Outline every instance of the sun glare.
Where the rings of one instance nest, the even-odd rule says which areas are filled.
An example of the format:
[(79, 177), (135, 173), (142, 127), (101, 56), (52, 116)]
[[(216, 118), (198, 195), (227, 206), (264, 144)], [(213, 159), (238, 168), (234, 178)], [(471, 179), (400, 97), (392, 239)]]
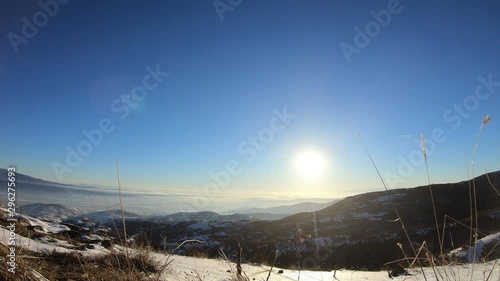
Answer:
[(298, 173), (303, 179), (309, 180), (313, 180), (319, 178), (323, 173), (325, 169), (325, 161), (321, 154), (316, 151), (311, 150), (307, 150), (302, 152), (297, 155), (295, 162), (295, 166)]

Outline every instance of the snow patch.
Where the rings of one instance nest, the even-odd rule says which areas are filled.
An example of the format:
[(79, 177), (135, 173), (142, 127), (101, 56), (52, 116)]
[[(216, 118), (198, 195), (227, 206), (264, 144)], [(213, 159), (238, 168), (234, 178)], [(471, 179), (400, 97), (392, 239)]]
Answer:
[(406, 194), (402, 193), (394, 193), (396, 194), (386, 195), (382, 195), (375, 198), (371, 200), (371, 202), (376, 203), (389, 203), (393, 201), (394, 199), (403, 197)]
[[(472, 247), (461, 247), (454, 250), (450, 252), (450, 255), (466, 260), (470, 263), (476, 262), (480, 262), (484, 250), (486, 246), (498, 243), (500, 240), (500, 232), (498, 233), (492, 234), (482, 238), (477, 241), (476, 248)], [(477, 254), (474, 256), (474, 252)]]
[(371, 213), (367, 212), (363, 212), (361, 213), (357, 213), (352, 215), (352, 218), (359, 219), (378, 220), (383, 220), (380, 217), (384, 216), (388, 214), (387, 212)]

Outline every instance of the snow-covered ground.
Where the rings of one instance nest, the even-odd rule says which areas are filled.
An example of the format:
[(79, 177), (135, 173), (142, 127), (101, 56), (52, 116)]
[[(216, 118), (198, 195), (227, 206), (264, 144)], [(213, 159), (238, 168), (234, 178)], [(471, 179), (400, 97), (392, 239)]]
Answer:
[(17, 215), (13, 217), (19, 220), (21, 219), (31, 226), (36, 227), (35, 229), (37, 229), (42, 232), (49, 233), (59, 233), (64, 232), (70, 230), (67, 226), (52, 222), (46, 222), (39, 219), (28, 216), (22, 215)]
[[(235, 264), (223, 260), (207, 259), (179, 256), (172, 256), (172, 265), (173, 271), (165, 275), (166, 280), (200, 280), (196, 277), (200, 276), (202, 281), (211, 281), (232, 280), (231, 277), (235, 276)], [(336, 272), (337, 280), (389, 280), (387, 272), (368, 272), (341, 270)], [(250, 280), (266, 280), (269, 273), (270, 266), (243, 264), (241, 269)], [(299, 271), (286, 269), (274, 268), (271, 273), (269, 280), (299, 280)], [(327, 271), (300, 271), (300, 280), (335, 280), (333, 277), (333, 272)], [(284, 273), (277, 274), (281, 269)]]
[[(173, 262), (173, 272), (165, 276), (167, 280), (199, 280), (196, 276), (200, 276), (202, 280), (212, 281), (231, 280), (231, 276), (234, 276), (235, 269), (235, 265), (223, 260), (205, 259), (180, 256), (172, 256)], [(439, 278), (436, 278), (433, 268), (424, 268), (424, 273), (419, 269), (413, 269), (408, 272), (412, 275), (394, 277), (394, 280), (422, 281), (425, 280), (449, 280), (441, 277), (448, 275), (450, 280), (481, 280), (500, 281), (500, 261), (476, 264), (472, 274), (472, 264), (458, 265), (451, 266), (446, 268), (440, 267), (435, 268)], [(387, 271), (381, 271), (375, 272), (371, 271), (339, 270), (335, 272), (335, 279), (333, 271), (300, 271), (300, 280), (365, 280), (390, 280)], [(261, 265), (254, 265), (244, 264), (242, 267), (244, 274), (251, 280), (266, 280), (270, 267)], [(283, 274), (278, 274), (279, 268), (273, 268), (271, 275), (270, 280), (299, 280), (299, 271), (295, 270), (283, 269)], [(227, 272), (229, 269), (232, 273)]]
[[(500, 232), (498, 233), (492, 234), (484, 237), (478, 240), (475, 248), (473, 247), (462, 248), (462, 247), (456, 249), (451, 252), (450, 255), (469, 261), (469, 262), (480, 261), (486, 246), (489, 245), (495, 245), (500, 243)], [(475, 257), (473, 256), (475, 252)]]
[[(42, 253), (48, 253), (55, 250), (55, 251), (63, 253), (68, 253), (73, 251), (73, 246), (65, 241), (60, 240), (51, 238), (52, 239), (43, 238), (33, 239), (21, 236), (16, 234), (16, 246), (20, 247), (26, 251), (30, 251)], [(95, 255), (100, 254), (111, 253), (106, 249), (100, 245), (96, 245), (94, 249), (88, 249), (85, 251), (79, 251), (84, 255)], [(8, 238), (10, 234), (10, 230), (3, 228), (5, 227), (0, 227), (0, 243), (7, 245)]]

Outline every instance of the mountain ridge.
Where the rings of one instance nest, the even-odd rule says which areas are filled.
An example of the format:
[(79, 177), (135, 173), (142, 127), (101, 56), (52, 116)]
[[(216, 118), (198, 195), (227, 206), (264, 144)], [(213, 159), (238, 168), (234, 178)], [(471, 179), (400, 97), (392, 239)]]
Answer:
[(331, 201), (323, 203), (309, 202), (308, 201), (294, 204), (286, 205), (282, 205), (265, 208), (248, 208), (232, 211), (228, 211), (223, 213), (246, 214), (254, 214), (265, 213), (269, 214), (282, 215), (293, 214), (301, 212), (310, 212), (319, 210), (334, 204), (342, 199), (336, 199)]

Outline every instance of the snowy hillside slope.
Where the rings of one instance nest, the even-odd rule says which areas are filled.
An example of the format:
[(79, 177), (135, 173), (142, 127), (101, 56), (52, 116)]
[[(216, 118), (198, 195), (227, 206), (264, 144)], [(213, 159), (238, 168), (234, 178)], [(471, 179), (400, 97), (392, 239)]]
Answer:
[[(19, 221), (25, 225), (33, 227), (37, 231), (47, 233), (59, 233), (64, 232), (70, 230), (67, 226), (59, 224), (60, 223), (42, 221), (41, 219), (36, 218), (29, 216), (16, 213), (12, 217)], [(0, 208), (0, 214), (2, 214), (5, 219), (7, 218), (8, 210), (4, 208)]]
[[(114, 221), (117, 222), (117, 221), (121, 222), (122, 218), (122, 214), (120, 210), (109, 210), (105, 211), (102, 211), (86, 213), (77, 216), (73, 216), (65, 220), (66, 222), (77, 221), (83, 219), (88, 219), (98, 224), (103, 224), (110, 223)], [(125, 211), (124, 213), (126, 221), (133, 220), (137, 220), (142, 218), (142, 216), (132, 212)]]
[[(469, 262), (480, 261), (482, 256), (484, 255), (487, 247), (490, 246), (498, 246), (500, 243), (500, 232), (498, 233), (492, 234), (477, 240), (477, 246), (475, 250), (474, 247), (461, 247), (454, 250), (450, 253), (451, 256), (465, 260)], [(474, 256), (474, 251), (475, 253), (475, 259)]]
[(59, 204), (49, 204), (35, 203), (33, 204), (25, 205), (20, 208), (19, 211), (22, 214), (37, 218), (49, 222), (60, 222), (65, 219), (76, 216), (81, 215), (83, 212), (77, 209), (66, 206)]

